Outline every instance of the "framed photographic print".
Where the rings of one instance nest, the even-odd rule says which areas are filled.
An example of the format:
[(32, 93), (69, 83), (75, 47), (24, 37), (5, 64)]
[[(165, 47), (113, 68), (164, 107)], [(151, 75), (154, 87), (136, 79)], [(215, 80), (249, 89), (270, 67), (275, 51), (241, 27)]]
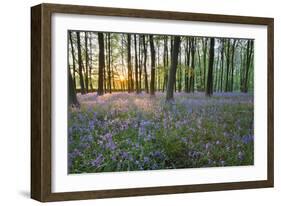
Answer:
[(67, 200), (148, 195), (273, 187), (274, 172), (273, 163), (274, 146), (273, 141), (273, 36), (274, 20), (269, 18), (144, 10), (49, 4), (41, 4), (31, 8), (31, 162), (31, 197), (42, 202)]

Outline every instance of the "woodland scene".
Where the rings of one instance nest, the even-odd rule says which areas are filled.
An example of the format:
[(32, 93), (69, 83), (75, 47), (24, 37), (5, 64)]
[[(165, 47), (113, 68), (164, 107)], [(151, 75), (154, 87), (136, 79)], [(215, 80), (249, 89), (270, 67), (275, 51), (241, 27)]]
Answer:
[(235, 166), (253, 165), (254, 159), (254, 40), (250, 39), (146, 34), (116, 33), (68, 30), (68, 37), (68, 139), (68, 173), (84, 173), (130, 171), (169, 169)]

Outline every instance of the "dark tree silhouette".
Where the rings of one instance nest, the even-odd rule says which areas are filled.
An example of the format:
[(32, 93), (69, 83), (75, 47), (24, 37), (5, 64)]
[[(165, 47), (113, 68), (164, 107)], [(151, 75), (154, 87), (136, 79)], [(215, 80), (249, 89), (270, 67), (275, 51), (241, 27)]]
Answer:
[(84, 78), (83, 77), (83, 64), (82, 59), (81, 48), (80, 37), (80, 33), (78, 30), (76, 33), (77, 38), (77, 42), (78, 58), (78, 68), (79, 74), (80, 84), (81, 90), (81, 94), (85, 94)]
[(147, 36), (143, 35), (143, 48), (144, 58), (144, 62), (143, 64), (144, 68), (145, 84), (145, 89), (146, 93), (149, 93), (148, 82), (147, 67), (147, 52), (146, 41), (145, 37)]
[(180, 44), (180, 36), (175, 36), (174, 39), (172, 53), (171, 60), (171, 64), (168, 77), (168, 83), (167, 88), (166, 101), (174, 100), (173, 99), (173, 94), (176, 77), (176, 73), (178, 61), (178, 56)]
[(224, 66), (224, 41), (226, 40), (222, 39), (221, 42), (221, 70), (220, 85), (220, 90), (222, 93), (223, 89), (223, 80)]
[(227, 39), (227, 46), (226, 61), (226, 75), (225, 90), (223, 91), (228, 92), (229, 90), (229, 76), (230, 60), (230, 39)]
[(213, 38), (212, 37), (210, 42), (209, 57), (209, 62), (208, 75), (207, 79), (206, 94), (207, 96), (211, 96), (213, 93), (213, 71), (214, 55), (215, 39)]
[(71, 49), (72, 59), (72, 64), (73, 70), (72, 68), (73, 72), (73, 86), (76, 91), (76, 76), (75, 78), (76, 74), (75, 76), (76, 70), (75, 55), (74, 49), (72, 36), (72, 32), (70, 30), (69, 33), (69, 37)]
[(138, 81), (138, 60), (137, 45), (137, 41), (136, 34), (134, 34), (134, 40), (135, 56), (135, 81), (136, 93), (140, 93)]
[(131, 57), (131, 35), (129, 34), (127, 34), (127, 58), (128, 74), (128, 91), (129, 93), (133, 91), (133, 83), (132, 72)]
[(155, 50), (154, 46), (153, 35), (150, 35), (149, 38), (150, 45), (151, 59), (151, 74), (150, 89), (150, 93), (151, 95), (155, 95)]
[(98, 95), (102, 95), (104, 94), (104, 90), (103, 86), (104, 86), (103, 82), (104, 78), (103, 77), (105, 68), (104, 55), (104, 38), (103, 33), (98, 33), (99, 52), (99, 60), (98, 77)]

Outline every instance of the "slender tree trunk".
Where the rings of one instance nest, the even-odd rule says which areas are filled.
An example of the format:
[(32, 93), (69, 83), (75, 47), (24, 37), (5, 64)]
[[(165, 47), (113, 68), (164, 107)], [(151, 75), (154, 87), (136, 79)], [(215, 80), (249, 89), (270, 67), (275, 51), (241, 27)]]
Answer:
[(76, 73), (75, 58), (74, 49), (72, 36), (72, 32), (70, 30), (69, 33), (69, 37), (71, 49), (72, 58), (72, 62), (73, 66), (72, 65), (73, 71), (73, 86), (76, 92), (76, 77), (75, 79), (76, 74), (74, 73)]
[(166, 35), (164, 38), (164, 48), (163, 61), (164, 69), (163, 76), (164, 74), (163, 81), (164, 81), (163, 84), (162, 92), (164, 92), (166, 90), (168, 78), (168, 38)]
[(220, 86), (220, 90), (222, 93), (223, 89), (223, 79), (224, 65), (224, 39), (222, 39), (221, 42), (221, 73)]
[(89, 62), (88, 47), (88, 34), (87, 32), (83, 33), (85, 34), (84, 38), (85, 44), (85, 74), (86, 72), (85, 77), (85, 83), (86, 93), (90, 92), (88, 91), (89, 85)]
[(246, 68), (245, 79), (243, 92), (247, 93), (248, 91), (248, 82), (249, 70), (251, 65), (251, 61), (253, 48), (253, 40), (248, 40), (247, 45), (247, 54), (246, 59), (247, 57), (246, 62)]
[(210, 42), (209, 59), (209, 63), (208, 74), (207, 81), (206, 94), (207, 96), (211, 96), (213, 93), (213, 71), (214, 55), (215, 39), (213, 38), (212, 37)]
[(229, 78), (229, 74), (230, 60), (230, 39), (227, 39), (227, 47), (226, 62), (226, 77), (225, 88), (225, 92), (229, 92), (229, 80), (228, 82)]
[(77, 97), (76, 92), (74, 88), (73, 79), (71, 75), (71, 71), (69, 63), (68, 65), (68, 106), (78, 106), (80, 105), (77, 99)]
[(234, 60), (235, 52), (236, 40), (234, 40), (232, 45), (232, 49), (231, 64), (231, 80), (230, 87), (230, 91), (233, 92), (234, 75), (234, 68), (235, 70), (234, 65)]
[(155, 95), (155, 51), (154, 44), (153, 35), (149, 35), (150, 48), (151, 56), (151, 74), (150, 91), (150, 95)]
[(166, 101), (170, 101), (173, 100), (173, 91), (176, 78), (176, 73), (178, 61), (178, 56), (180, 44), (180, 36), (175, 36), (174, 39), (173, 47), (172, 52), (171, 60), (171, 64), (168, 77), (168, 83), (167, 88)]
[(217, 57), (215, 69), (215, 81), (214, 90), (217, 91), (218, 91), (218, 87), (219, 73), (219, 55), (217, 55)]
[(202, 38), (203, 52), (203, 70), (204, 68), (203, 73), (203, 87), (205, 90), (206, 82), (206, 72), (207, 66), (206, 64), (207, 60), (206, 62), (207, 52), (207, 45), (208, 39), (206, 38)]
[(190, 61), (191, 45), (191, 41), (189, 36), (186, 40), (186, 64), (185, 79), (185, 92), (190, 92), (190, 86), (189, 82), (191, 71), (190, 65)]
[(104, 94), (104, 90), (103, 86), (104, 86), (103, 82), (104, 78), (103, 77), (105, 68), (104, 55), (104, 38), (103, 33), (98, 33), (98, 37), (99, 51), (99, 61), (98, 78), (98, 91), (97, 93), (99, 96)]
[(134, 40), (135, 56), (135, 81), (136, 93), (138, 94), (140, 93), (139, 89), (138, 74), (139, 73), (138, 70), (138, 60), (137, 45), (137, 41), (136, 34), (134, 34)]
[(195, 67), (194, 69), (195, 65), (195, 46), (196, 48), (195, 44), (194, 37), (192, 37), (191, 44), (191, 69), (190, 84), (190, 91), (193, 92), (194, 92), (194, 88), (195, 84), (194, 79), (195, 81)]
[(177, 61), (179, 61), (178, 65), (179, 63), (179, 69), (178, 74), (179, 72), (178, 85), (178, 92), (181, 92), (182, 88), (182, 74), (181, 59), (181, 47), (179, 47), (179, 58), (178, 56), (179, 60)]
[(81, 49), (80, 36), (80, 32), (76, 32), (77, 37), (77, 41), (78, 57), (78, 64), (80, 84), (81, 90), (81, 94), (85, 94), (85, 89), (83, 75), (83, 71), (82, 73), (83, 67), (82, 58)]
[(197, 52), (198, 60), (198, 64), (200, 76), (200, 86), (203, 90), (204, 88), (204, 82), (203, 84), (204, 80), (202, 72), (201, 63), (200, 51), (198, 47)]
[(143, 45), (144, 57), (144, 61), (143, 65), (144, 67), (145, 83), (145, 89), (146, 93), (149, 93), (148, 81), (147, 68), (147, 64), (146, 66), (147, 62), (147, 49), (146, 44), (145, 35), (143, 35)]
[(108, 62), (107, 60), (108, 75), (107, 74), (108, 78), (108, 85), (109, 93), (112, 93), (112, 86), (111, 71), (111, 42), (110, 33), (108, 33), (107, 36), (107, 56)]
[(139, 91), (141, 94), (142, 90), (142, 59), (141, 44), (142, 46), (141, 41), (142, 43), (141, 39), (142, 39), (141, 35), (137, 35), (139, 36), (139, 40), (138, 44), (139, 48), (138, 54), (139, 56), (138, 60), (139, 58)]
[[(74, 86), (74, 78), (72, 78), (71, 72), (71, 68), (69, 63), (70, 61), (70, 57), (68, 60), (68, 106), (79, 106), (79, 103), (77, 99), (76, 90)], [(75, 67), (75, 58), (74, 54), (73, 45), (71, 34), (71, 32), (68, 32), (68, 35), (69, 43), (71, 46), (72, 59), (73, 67)], [(74, 73), (73, 73), (74, 75), (76, 74)]]
[(89, 57), (90, 55), (89, 62), (90, 60), (89, 73), (89, 77), (90, 91), (93, 92), (92, 78), (92, 74), (93, 64), (94, 66), (93, 62), (93, 58), (94, 54), (93, 56), (92, 40), (92, 33), (88, 33), (90, 34), (89, 43), (90, 50), (90, 54)]
[(127, 56), (128, 74), (128, 91), (129, 93), (133, 91), (133, 87), (132, 72), (131, 57), (131, 38), (130, 34), (127, 34), (127, 44), (128, 44), (127, 48), (128, 46), (127, 51), (128, 51)]

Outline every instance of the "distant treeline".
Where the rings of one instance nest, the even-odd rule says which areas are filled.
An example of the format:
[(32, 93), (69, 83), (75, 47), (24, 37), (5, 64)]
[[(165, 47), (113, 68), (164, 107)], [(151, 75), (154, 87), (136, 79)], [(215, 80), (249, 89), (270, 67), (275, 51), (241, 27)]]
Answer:
[(248, 39), (221, 38), (180, 36), (154, 35), (111, 33), (89, 32), (79, 31), (68, 31), (68, 38), (69, 98), (69, 104), (77, 104), (76, 93), (84, 94), (97, 91), (98, 95), (115, 91), (134, 92), (138, 93), (145, 92), (154, 95), (156, 91), (162, 92), (166, 92), (167, 100), (173, 99), (173, 92), (185, 92), (204, 91), (209, 97), (214, 92), (231, 92), (236, 91), (247, 92), (253, 89), (254, 63), (254, 40)]

